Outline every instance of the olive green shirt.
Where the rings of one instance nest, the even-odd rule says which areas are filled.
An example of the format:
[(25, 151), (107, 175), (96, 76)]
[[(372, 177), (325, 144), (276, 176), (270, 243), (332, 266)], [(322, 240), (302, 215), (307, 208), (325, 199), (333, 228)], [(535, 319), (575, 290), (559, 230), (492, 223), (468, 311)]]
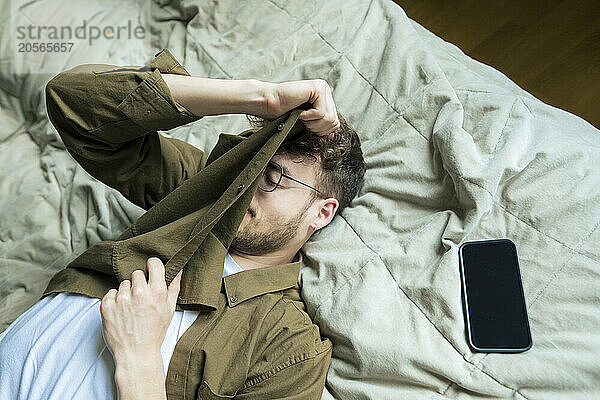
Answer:
[(298, 280), (302, 254), (298, 251), (291, 263), (246, 270), (222, 278), (225, 255), (250, 203), (262, 171), (281, 144), (307, 132), (298, 117), (307, 104), (288, 112), (259, 129), (251, 129), (236, 135), (222, 133), (209, 156), (189, 143), (157, 133), (200, 119), (174, 100), (160, 73), (190, 75), (166, 48), (145, 66), (118, 66), (103, 64), (80, 65), (57, 75), (46, 85), (46, 105), (49, 117), (71, 155), (92, 176), (120, 192), (129, 200), (147, 211), (116, 239), (97, 242), (53, 276), (42, 296), (58, 292), (71, 292), (100, 298), (139, 268), (145, 271), (147, 258), (157, 256), (164, 262), (167, 285), (183, 267), (183, 274), (176, 310), (199, 310), (199, 316), (177, 342), (167, 371), (166, 390), (168, 399), (321, 399), (332, 351), (331, 340), (321, 338), (319, 327), (312, 322), (301, 297)]

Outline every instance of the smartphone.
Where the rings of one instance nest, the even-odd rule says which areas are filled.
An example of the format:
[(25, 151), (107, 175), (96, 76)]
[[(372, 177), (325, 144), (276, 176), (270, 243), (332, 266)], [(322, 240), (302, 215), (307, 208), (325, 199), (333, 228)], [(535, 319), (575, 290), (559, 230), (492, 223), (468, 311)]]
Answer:
[(467, 333), (467, 339), (470, 346), (476, 352), (516, 353), (525, 351), (531, 348), (532, 342), (516, 246), (510, 239), (489, 239), (465, 242), (458, 249)]

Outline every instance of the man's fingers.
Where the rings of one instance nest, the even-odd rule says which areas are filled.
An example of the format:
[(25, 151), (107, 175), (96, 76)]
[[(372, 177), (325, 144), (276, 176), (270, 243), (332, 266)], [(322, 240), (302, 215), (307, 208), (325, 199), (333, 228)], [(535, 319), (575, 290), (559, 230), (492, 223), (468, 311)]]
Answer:
[(302, 121), (309, 121), (322, 119), (324, 115), (323, 112), (320, 111), (314, 108), (311, 109), (307, 110), (306, 110), (301, 113), (299, 117)]
[(116, 301), (117, 289), (111, 288), (103, 297), (101, 301), (101, 305), (100, 308), (101, 312), (102, 312), (108, 308), (106, 307), (111, 307), (115, 302)]
[(147, 260), (147, 266), (149, 279), (148, 282), (151, 287), (161, 288), (162, 287), (166, 287), (165, 274), (165, 268), (162, 262), (158, 257), (152, 257)]
[(131, 296), (131, 281), (126, 279), (121, 282), (118, 291), (116, 298), (116, 302), (118, 303), (122, 301), (127, 301)]
[(168, 295), (170, 303), (173, 309), (175, 308), (178, 296), (180, 289), (180, 284), (183, 271), (183, 269), (179, 271), (179, 272), (174, 278), (169, 285), (168, 290)]
[(137, 296), (142, 295), (144, 288), (147, 284), (146, 277), (144, 271), (137, 269), (132, 274), (131, 285), (131, 289), (132, 295)]
[(338, 124), (337, 127), (336, 127), (333, 129), (324, 134), (325, 135), (327, 135), (329, 139), (332, 139), (334, 137), (334, 133), (339, 130), (340, 124)]
[(340, 126), (339, 122), (333, 124), (329, 122), (323, 120), (315, 121), (303, 121), (304, 124), (309, 131), (314, 134), (321, 136), (327, 136), (331, 139), (333, 137), (332, 133), (338, 130)]

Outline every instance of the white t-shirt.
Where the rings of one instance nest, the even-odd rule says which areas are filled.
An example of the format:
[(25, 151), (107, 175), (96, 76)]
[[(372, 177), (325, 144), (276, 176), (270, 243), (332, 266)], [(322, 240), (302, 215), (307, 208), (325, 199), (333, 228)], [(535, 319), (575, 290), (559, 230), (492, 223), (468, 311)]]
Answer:
[[(117, 399), (117, 389), (114, 380), (114, 361), (102, 335), (102, 323), (100, 311), (101, 299), (65, 292), (48, 295), (40, 300), (17, 318), (0, 336), (0, 400), (27, 399)], [(165, 375), (176, 343), (196, 318), (198, 311), (175, 311), (161, 347), (161, 353)], [(227, 253), (224, 265), (223, 277), (243, 270)]]

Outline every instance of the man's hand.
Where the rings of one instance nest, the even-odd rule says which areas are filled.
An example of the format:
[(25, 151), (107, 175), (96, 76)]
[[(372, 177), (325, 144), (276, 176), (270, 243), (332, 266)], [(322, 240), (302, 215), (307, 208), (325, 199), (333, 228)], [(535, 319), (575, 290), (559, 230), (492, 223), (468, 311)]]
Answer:
[(134, 270), (131, 281), (123, 279), (118, 290), (112, 289), (103, 297), (100, 309), (102, 317), (104, 339), (115, 357), (119, 357), (125, 354), (146, 354), (150, 351), (159, 350), (173, 316), (180, 287), (181, 271), (173, 280), (168, 289), (166, 285), (164, 265), (157, 257), (148, 258), (147, 265), (149, 279), (147, 283), (143, 270)]
[(312, 104), (313, 108), (303, 111), (300, 115), (300, 119), (309, 131), (320, 136), (327, 136), (331, 138), (340, 125), (330, 87), (326, 81), (322, 79), (317, 79), (313, 80), (304, 80), (279, 83), (272, 84), (267, 90), (267, 102), (266, 113), (263, 117), (273, 119), (298, 106), (306, 102)]
[[(103, 297), (100, 308), (102, 318), (104, 339), (115, 360), (115, 379), (122, 398), (131, 398), (128, 393), (134, 393), (136, 398), (144, 394), (162, 396), (164, 392), (164, 372), (160, 350), (165, 335), (174, 313), (179, 292), (182, 270), (175, 277), (167, 289), (165, 278), (164, 264), (155, 256), (147, 260), (148, 283), (142, 270), (135, 270), (132, 274), (132, 280), (122, 280), (118, 290), (112, 289)], [(152, 383), (148, 382), (148, 377), (152, 377)]]
[(182, 269), (175, 277), (167, 289), (165, 278), (165, 268), (160, 259), (151, 256), (146, 263), (148, 274), (148, 280), (141, 269), (135, 270), (131, 275), (131, 282), (127, 279), (121, 282), (119, 290), (111, 289), (102, 299), (99, 310), (102, 317), (102, 335), (115, 361), (115, 379), (120, 399), (166, 399), (164, 372), (160, 348), (174, 313), (180, 286)]

